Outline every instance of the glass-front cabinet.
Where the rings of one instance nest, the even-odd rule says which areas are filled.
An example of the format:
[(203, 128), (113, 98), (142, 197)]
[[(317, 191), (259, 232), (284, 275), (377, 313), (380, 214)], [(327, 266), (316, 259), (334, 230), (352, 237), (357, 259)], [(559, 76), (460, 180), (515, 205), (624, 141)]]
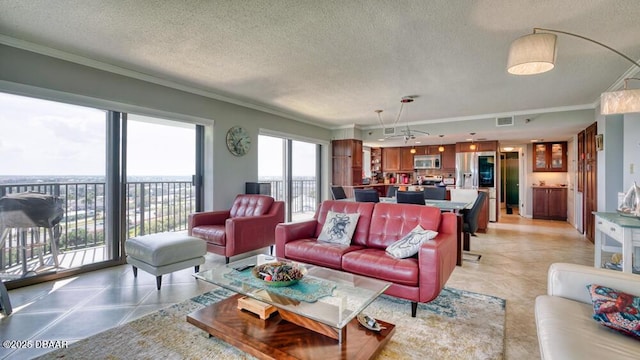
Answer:
[(534, 153), (533, 160), (533, 172), (567, 172), (567, 142), (548, 142), (546, 143), (534, 143), (533, 146)]

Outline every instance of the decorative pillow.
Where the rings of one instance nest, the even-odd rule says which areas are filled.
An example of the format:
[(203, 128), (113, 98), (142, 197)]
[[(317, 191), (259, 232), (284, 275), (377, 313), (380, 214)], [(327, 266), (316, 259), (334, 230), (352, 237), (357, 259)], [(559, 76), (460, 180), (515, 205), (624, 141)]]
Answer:
[(636, 338), (640, 340), (640, 297), (628, 294), (617, 290), (602, 286), (593, 284), (586, 286), (589, 290), (594, 309), (594, 313), (593, 318), (603, 325)]
[(410, 257), (418, 253), (421, 245), (425, 242), (436, 237), (439, 233), (429, 230), (425, 230), (418, 224), (412, 231), (399, 240), (390, 245), (386, 248), (386, 252), (391, 256), (395, 258), (405, 258)]
[(349, 214), (333, 212), (334, 211), (328, 211), (322, 230), (317, 240), (332, 243), (347, 245), (351, 244), (351, 239), (355, 231), (359, 215), (358, 213)]

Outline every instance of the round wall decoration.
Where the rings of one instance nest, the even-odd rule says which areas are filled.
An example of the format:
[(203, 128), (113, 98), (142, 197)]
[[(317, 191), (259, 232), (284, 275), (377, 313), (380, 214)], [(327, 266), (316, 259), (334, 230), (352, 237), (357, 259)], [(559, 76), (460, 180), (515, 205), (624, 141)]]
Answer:
[(234, 126), (227, 131), (226, 138), (226, 142), (228, 150), (235, 156), (242, 156), (246, 154), (249, 150), (251, 145), (251, 138), (246, 129), (240, 126)]

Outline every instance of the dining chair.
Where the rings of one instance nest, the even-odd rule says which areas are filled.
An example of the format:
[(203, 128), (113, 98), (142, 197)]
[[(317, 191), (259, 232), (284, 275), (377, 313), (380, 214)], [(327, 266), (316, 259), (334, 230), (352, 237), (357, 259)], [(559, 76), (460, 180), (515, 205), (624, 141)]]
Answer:
[(450, 200), (454, 202), (474, 203), (478, 195), (478, 190), (474, 189), (450, 189)]
[(358, 202), (372, 202), (377, 203), (380, 201), (378, 191), (374, 189), (354, 189), (355, 200)]
[(387, 190), (386, 197), (395, 197), (397, 192), (398, 188), (397, 186), (389, 186)]
[(331, 188), (333, 199), (336, 200), (346, 199), (347, 197), (344, 190), (342, 186), (332, 186)]
[(445, 200), (446, 198), (446, 187), (425, 187), (424, 190), (424, 199), (441, 200)]
[(397, 203), (414, 204), (425, 205), (425, 200), (423, 191), (398, 191), (396, 195)]
[[(478, 221), (480, 212), (482, 208), (487, 195), (486, 192), (482, 191), (478, 192), (474, 203), (470, 210), (466, 210), (463, 214), (463, 251), (470, 251), (470, 236), (476, 236), (476, 232), (478, 229)], [(467, 253), (469, 255), (474, 256), (479, 260), (482, 255), (476, 254)]]

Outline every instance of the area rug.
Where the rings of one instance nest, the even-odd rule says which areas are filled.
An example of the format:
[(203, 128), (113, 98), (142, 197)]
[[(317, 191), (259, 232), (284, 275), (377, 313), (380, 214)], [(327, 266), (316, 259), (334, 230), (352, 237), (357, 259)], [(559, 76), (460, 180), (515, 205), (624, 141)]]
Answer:
[[(505, 300), (496, 297), (449, 288), (445, 288), (435, 300), (426, 304), (419, 304), (416, 318), (410, 317), (410, 302), (382, 295), (364, 310), (366, 314), (396, 324), (396, 332), (376, 359), (503, 359), (504, 348)], [(235, 293), (222, 289), (218, 289), (158, 311), (77, 342), (64, 349), (57, 350), (44, 355), (40, 359), (249, 359), (253, 357), (214, 337), (210, 338), (201, 330), (186, 322), (186, 315), (209, 304), (222, 300)]]

